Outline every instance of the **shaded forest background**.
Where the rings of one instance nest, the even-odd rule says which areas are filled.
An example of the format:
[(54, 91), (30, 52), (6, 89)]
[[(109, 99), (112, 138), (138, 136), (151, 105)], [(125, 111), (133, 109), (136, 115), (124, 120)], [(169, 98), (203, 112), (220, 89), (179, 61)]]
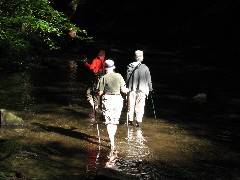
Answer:
[[(135, 46), (140, 43), (150, 47), (155, 47), (167, 51), (176, 50), (201, 52), (198, 54), (207, 54), (214, 57), (219, 57), (219, 63), (225, 64), (224, 59), (228, 59), (227, 64), (235, 66), (239, 55), (239, 28), (236, 20), (239, 15), (238, 6), (238, 2), (233, 0), (189, 1), (178, 0), (166, 1), (137, 1), (117, 0), (113, 1), (105, 0), (54, 0), (49, 4), (54, 9), (51, 11), (57, 10), (63, 18), (65, 17), (69, 19), (68, 25), (64, 24), (61, 28), (58, 33), (54, 32), (45, 34), (44, 39), (53, 38), (52, 42), (55, 41), (60, 43), (60, 51), (66, 50), (69, 44), (84, 46), (83, 30), (87, 32), (87, 37), (93, 37), (94, 41), (92, 45), (104, 41), (105, 44), (128, 47), (129, 46)], [(69, 37), (69, 33), (70, 27), (78, 28), (78, 32), (79, 38), (76, 44), (76, 39)], [(29, 54), (34, 51), (41, 54), (40, 47), (45, 45), (40, 43), (37, 49), (29, 46), (29, 51), (25, 52)], [(36, 31), (27, 34), (27, 39), (36, 40)], [(4, 43), (1, 43), (0, 50), (4, 55), (6, 49)], [(16, 56), (20, 54), (15, 53), (14, 49), (11, 49)], [(52, 48), (51, 53), (57, 50)], [(1, 8), (5, 7), (3, 1)], [(37, 7), (41, 12), (41, 6)], [(11, 28), (19, 28), (17, 25)], [(6, 0), (5, 5), (10, 2)], [(18, 3), (26, 2), (23, 0)], [(54, 33), (58, 34), (53, 36)], [(56, 22), (61, 24), (62, 22)], [(60, 21), (60, 19), (55, 20)]]
[[(103, 39), (118, 42), (121, 38), (122, 43), (126, 45), (130, 43), (142, 43), (164, 49), (189, 48), (208, 48), (215, 51), (219, 49), (219, 53), (224, 51), (228, 54), (234, 55), (234, 53), (238, 53), (239, 40), (239, 28), (236, 22), (236, 18), (240, 15), (237, 9), (237, 1), (230, 0), (192, 1), (173, 0), (171, 1), (128, 1), (124, 0), (108, 1), (92, 0), (80, 5), (76, 9), (75, 13), (71, 16), (71, 21), (82, 26), (84, 28), (97, 39)], [(59, 3), (63, 1), (55, 0), (56, 8), (62, 11), (66, 11), (67, 4)]]

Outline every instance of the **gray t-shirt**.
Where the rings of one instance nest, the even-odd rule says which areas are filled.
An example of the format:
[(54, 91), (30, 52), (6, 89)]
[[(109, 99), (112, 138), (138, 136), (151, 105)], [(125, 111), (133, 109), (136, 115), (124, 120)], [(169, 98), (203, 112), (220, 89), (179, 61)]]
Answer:
[(124, 79), (121, 74), (113, 72), (113, 73), (106, 74), (103, 76), (101, 78), (98, 83), (97, 88), (100, 91), (104, 91), (105, 94), (120, 94), (120, 90), (125, 86), (125, 82)]
[(150, 72), (148, 67), (144, 64), (139, 64), (139, 62), (132, 62), (134, 63), (130, 63), (127, 68), (126, 78), (127, 84), (126, 83), (127, 89), (128, 87), (130, 91), (136, 91), (140, 90), (141, 91), (147, 95), (149, 94), (149, 91), (152, 91), (152, 84)]

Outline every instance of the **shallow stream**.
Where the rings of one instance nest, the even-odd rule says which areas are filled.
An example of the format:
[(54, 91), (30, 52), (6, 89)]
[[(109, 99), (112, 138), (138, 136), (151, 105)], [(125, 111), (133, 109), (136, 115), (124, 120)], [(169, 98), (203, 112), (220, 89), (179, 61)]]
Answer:
[[(9, 178), (13, 176), (20, 176), (31, 179), (96, 179), (100, 177), (119, 177), (123, 179), (234, 179), (240, 179), (239, 148), (239, 99), (229, 87), (238, 82), (232, 78), (226, 79), (229, 75), (226, 69), (222, 69), (201, 63), (190, 64), (189, 57), (185, 59), (181, 56), (174, 53), (158, 52), (153, 50), (146, 53), (146, 63), (151, 69), (154, 85), (154, 94), (147, 98), (143, 126), (140, 130), (135, 127), (126, 126), (126, 108), (123, 109), (115, 140), (118, 154), (111, 154), (105, 125), (99, 116), (97, 125), (92, 123), (88, 115), (92, 110), (85, 97), (86, 79), (84, 67), (72, 57), (66, 59), (66, 63), (58, 67), (36, 67), (29, 71), (7, 74), (1, 74), (0, 81), (0, 109), (5, 109), (23, 118), (26, 124), (22, 126), (0, 126), (0, 171), (5, 172)], [(120, 61), (116, 61), (117, 71), (123, 74), (125, 65), (129, 62), (125, 57), (126, 53), (114, 50), (109, 52), (113, 58), (119, 57)], [(208, 99), (194, 100), (193, 97), (202, 93), (208, 93)], [(218, 80), (218, 75), (225, 75), (225, 79)], [(109, 157), (114, 158), (110, 163)]]

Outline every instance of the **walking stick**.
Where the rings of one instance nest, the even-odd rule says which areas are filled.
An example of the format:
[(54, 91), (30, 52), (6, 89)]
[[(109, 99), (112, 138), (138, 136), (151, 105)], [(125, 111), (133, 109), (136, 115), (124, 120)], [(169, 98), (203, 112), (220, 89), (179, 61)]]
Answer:
[(98, 122), (97, 121), (97, 126), (98, 138), (99, 144), (101, 144), (100, 138), (100, 134)]
[[(101, 144), (100, 137), (99, 124), (98, 125), (99, 122), (98, 121), (96, 107), (95, 102), (92, 104), (94, 104), (94, 108), (93, 106), (94, 112), (94, 117), (96, 122), (96, 126), (98, 135), (98, 140), (99, 144)], [(93, 95), (94, 95), (94, 93), (92, 93)], [(93, 97), (94, 97), (94, 96), (93, 96)]]
[(129, 102), (129, 93), (127, 93), (126, 98), (127, 114), (127, 122), (126, 120), (127, 126), (127, 139), (129, 140), (130, 135), (130, 131), (129, 120), (129, 106), (128, 108)]
[(154, 104), (152, 94), (154, 93), (151, 92), (150, 94), (153, 108), (154, 117), (156, 120), (156, 114)]
[(128, 111), (128, 98), (129, 100), (128, 96), (128, 92), (126, 95), (126, 99), (127, 113), (127, 120), (126, 121), (128, 127), (128, 125), (129, 114)]
[(128, 128), (127, 133), (127, 137), (129, 140), (129, 130), (128, 117), (129, 119), (128, 108), (127, 110), (127, 130)]
[(96, 107), (95, 106), (95, 102), (94, 104), (94, 109), (95, 117), (96, 125), (98, 136), (98, 140), (99, 144), (101, 144), (100, 137), (99, 123), (97, 115)]

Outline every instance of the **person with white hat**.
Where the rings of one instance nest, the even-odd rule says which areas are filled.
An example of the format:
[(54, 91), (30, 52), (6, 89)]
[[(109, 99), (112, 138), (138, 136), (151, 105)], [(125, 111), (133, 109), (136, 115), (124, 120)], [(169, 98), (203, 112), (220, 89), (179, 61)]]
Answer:
[(125, 85), (126, 85), (124, 79), (120, 73), (116, 73), (114, 70), (115, 68), (114, 61), (109, 59), (105, 61), (105, 65), (106, 73), (99, 81), (97, 88), (99, 91), (99, 95), (102, 96), (102, 112), (105, 118), (105, 123), (107, 126), (107, 130), (111, 144), (111, 150), (115, 150), (115, 144), (114, 139), (121, 114), (123, 106), (123, 99), (120, 93), (126, 93), (129, 91), (128, 90)]
[(135, 50), (135, 62), (130, 63), (127, 67), (126, 78), (126, 87), (129, 89), (127, 105), (128, 107), (128, 112), (127, 121), (129, 125), (133, 125), (132, 124), (135, 118), (136, 122), (136, 127), (141, 128), (143, 116), (144, 116), (145, 100), (148, 95), (149, 95), (149, 91), (153, 91), (152, 85), (151, 76), (149, 68), (144, 64), (142, 64), (143, 58), (144, 60), (143, 51), (139, 50)]

